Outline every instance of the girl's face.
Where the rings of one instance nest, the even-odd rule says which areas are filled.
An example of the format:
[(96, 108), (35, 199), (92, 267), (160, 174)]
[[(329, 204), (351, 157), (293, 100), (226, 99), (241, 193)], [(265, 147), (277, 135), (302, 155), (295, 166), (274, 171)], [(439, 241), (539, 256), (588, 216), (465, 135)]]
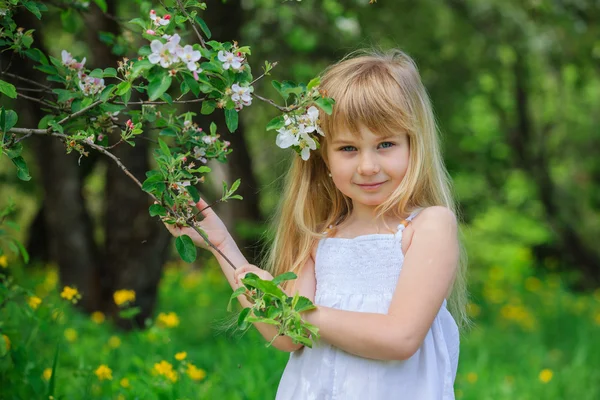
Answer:
[(360, 126), (360, 137), (354, 137), (350, 132), (344, 131), (338, 132), (330, 143), (328, 143), (327, 154), (331, 177), (335, 185), (343, 194), (352, 199), (353, 207), (356, 211), (372, 209), (384, 202), (400, 184), (406, 173), (409, 162), (409, 141), (407, 133), (403, 133), (390, 137), (383, 137), (372, 132), (368, 128)]

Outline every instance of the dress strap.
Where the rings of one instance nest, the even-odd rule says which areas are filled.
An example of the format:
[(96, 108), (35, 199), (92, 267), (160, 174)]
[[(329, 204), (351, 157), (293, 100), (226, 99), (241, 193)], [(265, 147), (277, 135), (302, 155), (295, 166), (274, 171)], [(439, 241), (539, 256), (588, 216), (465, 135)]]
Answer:
[(419, 213), (422, 209), (423, 208), (419, 208), (411, 213), (409, 216), (398, 225), (397, 232), (395, 236), (400, 239), (402, 238), (402, 233), (404, 230), (410, 223)]

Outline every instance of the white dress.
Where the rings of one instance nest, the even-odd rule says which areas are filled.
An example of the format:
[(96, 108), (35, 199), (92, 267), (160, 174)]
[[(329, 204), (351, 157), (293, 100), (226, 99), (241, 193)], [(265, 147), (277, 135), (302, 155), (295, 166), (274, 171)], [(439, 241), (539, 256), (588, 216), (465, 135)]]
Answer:
[[(291, 354), (278, 388), (276, 400), (380, 400), (395, 399), (418, 400), (445, 400), (454, 399), (453, 387), (457, 369), (459, 349), (459, 333), (456, 323), (446, 307), (445, 299), (420, 348), (410, 359), (403, 361), (388, 361), (368, 359), (351, 354), (322, 341), (310, 348), (304, 347)], [(401, 247), (402, 232), (405, 227), (400, 225), (396, 234), (374, 234), (359, 236), (353, 239), (337, 238), (324, 238), (318, 244), (315, 263), (316, 285), (315, 304), (344, 310), (387, 314), (404, 259)], [(418, 211), (409, 216), (409, 221), (417, 215)]]

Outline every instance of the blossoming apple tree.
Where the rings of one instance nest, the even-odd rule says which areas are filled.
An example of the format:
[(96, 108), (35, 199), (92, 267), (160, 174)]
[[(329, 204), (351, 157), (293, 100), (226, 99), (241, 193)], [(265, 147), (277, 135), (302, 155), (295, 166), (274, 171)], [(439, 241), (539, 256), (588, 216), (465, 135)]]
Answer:
[[(319, 79), (315, 78), (305, 85), (288, 81), (272, 83), (285, 102), (281, 105), (254, 92), (254, 83), (268, 75), (276, 63), (264, 62), (260, 76), (254, 77), (249, 61), (251, 48), (237, 43), (215, 41), (201, 15), (206, 5), (195, 0), (163, 1), (161, 10), (155, 9), (128, 22), (137, 27), (136, 34), (145, 41), (134, 59), (123, 58), (115, 65), (91, 70), (86, 67), (86, 59), (63, 49), (59, 58), (45, 53), (34, 45), (33, 31), (18, 27), (12, 17), (16, 9), (25, 8), (39, 18), (46, 9), (44, 4), (30, 0), (9, 0), (0, 10), (0, 49), (31, 60), (51, 84), (30, 80), (2, 69), (0, 92), (6, 98), (22, 97), (38, 103), (46, 113), (35, 128), (25, 127), (14, 110), (4, 107), (0, 108), (0, 156), (9, 158), (15, 166), (17, 176), (24, 181), (32, 178), (22, 153), (25, 140), (34, 135), (50, 136), (64, 143), (66, 153), (77, 152), (80, 158), (88, 156), (91, 150), (107, 156), (153, 200), (148, 212), (170, 224), (193, 227), (212, 246), (198, 224), (200, 215), (193, 205), (200, 200), (198, 186), (212, 170), (206, 165), (209, 160), (224, 162), (231, 150), (222, 133), (224, 128), (211, 123), (207, 131), (194, 122), (195, 112), (176, 113), (170, 106), (181, 103), (200, 103), (201, 114), (224, 113), (227, 131), (236, 132), (240, 112), (257, 100), (271, 104), (279, 113), (265, 128), (278, 131), (276, 143), (281, 148), (292, 147), (305, 161), (318, 146), (314, 134), (322, 134), (318, 124), (319, 109), (330, 114), (334, 102), (319, 91)], [(314, 328), (303, 323), (298, 313), (314, 306), (307, 298), (290, 298), (276, 285), (284, 280), (296, 278), (294, 274), (284, 274), (267, 283), (252, 275), (243, 280), (246, 287), (234, 292), (233, 297), (243, 294), (252, 298), (253, 308), (241, 314), (239, 326), (245, 328), (249, 321), (262, 320), (279, 326), (280, 332), (310, 346), (307, 332), (317, 333)], [(127, 169), (127, 160), (121, 160), (110, 151), (118, 146), (135, 146), (137, 138), (150, 136), (151, 128), (159, 130), (154, 152), (155, 168), (147, 172), (142, 183)], [(176, 238), (176, 248), (184, 261), (193, 262), (196, 257), (196, 249), (191, 239), (184, 235)], [(221, 201), (242, 198), (234, 193), (241, 183), (238, 179), (230, 186), (225, 183)], [(43, 98), (33, 97), (29, 92), (43, 94)], [(131, 109), (132, 105), (141, 106), (141, 111)], [(119, 135), (110, 144), (110, 135)], [(191, 28), (193, 36), (184, 35)], [(104, 1), (95, 0), (101, 8)]]

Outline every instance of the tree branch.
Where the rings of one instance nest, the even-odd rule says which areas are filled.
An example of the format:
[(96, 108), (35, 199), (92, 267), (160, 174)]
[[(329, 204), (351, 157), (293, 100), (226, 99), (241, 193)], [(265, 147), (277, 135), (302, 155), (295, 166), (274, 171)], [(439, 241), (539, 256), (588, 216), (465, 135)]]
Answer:
[(181, 0), (177, 0), (180, 9), (189, 20), (191, 25), (197, 36), (200, 41), (202, 47), (206, 49), (206, 45), (204, 40), (203, 38), (197, 29), (195, 21), (193, 20), (185, 9), (185, 8), (182, 3)]

